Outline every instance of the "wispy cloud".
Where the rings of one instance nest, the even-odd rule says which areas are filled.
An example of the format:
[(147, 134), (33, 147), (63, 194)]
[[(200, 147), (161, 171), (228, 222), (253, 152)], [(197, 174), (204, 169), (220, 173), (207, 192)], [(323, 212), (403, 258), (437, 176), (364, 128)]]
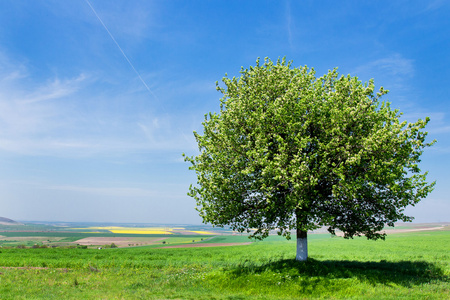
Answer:
[(4, 55), (0, 55), (0, 141), (1, 139), (0, 148), (4, 150), (15, 151), (20, 151), (20, 149), (32, 149), (33, 145), (45, 140), (66, 123), (64, 113), (63, 104), (51, 102), (47, 100), (65, 100), (68, 96), (73, 96), (85, 80), (86, 76), (82, 74), (74, 78), (70, 78), (64, 79), (54, 78), (41, 84), (32, 81), (26, 68), (23, 64), (12, 64)]
[(401, 101), (402, 111), (411, 107), (415, 104), (410, 100), (415, 96), (414, 91), (414, 87), (411, 82), (415, 75), (414, 59), (406, 58), (400, 54), (396, 53), (388, 56), (379, 58), (354, 68), (351, 74), (357, 76), (364, 81), (374, 78), (376, 86), (381, 86), (390, 91), (390, 94), (385, 97), (384, 100), (388, 99), (392, 100)]
[(24, 95), (23, 103), (31, 103), (48, 100), (59, 99), (63, 98), (72, 94), (76, 92), (80, 88), (80, 84), (86, 79), (86, 75), (80, 74), (77, 78), (67, 79), (62, 80), (58, 78), (56, 78), (40, 87), (29, 95)]
[(35, 88), (23, 71), (3, 69), (0, 72), (0, 103), (0, 122), (2, 125), (0, 132), (0, 137), (18, 138), (19, 139), (31, 134), (44, 133), (54, 126), (58, 126), (55, 120), (59, 113), (57, 105), (50, 103), (45, 103), (45, 100), (62, 99), (72, 94), (77, 90), (79, 85), (84, 79), (83, 75), (73, 79), (67, 79), (61, 80), (57, 78), (48, 83), (45, 83)]
[(408, 78), (414, 76), (414, 62), (412, 59), (408, 59), (399, 54), (394, 54), (387, 57), (382, 58), (369, 62), (366, 64), (359, 66), (354, 69), (352, 73), (357, 74), (378, 74), (383, 75), (387, 77), (394, 78), (398, 81), (402, 81), (405, 76)]
[[(132, 152), (175, 150), (182, 151), (187, 148), (192, 148), (191, 129), (181, 125), (190, 116), (185, 114), (180, 117), (177, 113), (164, 108), (158, 99), (149, 98), (148, 94), (143, 95), (142, 90), (129, 89), (124, 83), (120, 94), (101, 87), (96, 79), (84, 72), (72, 78), (50, 78), (40, 82), (32, 79), (24, 65), (8, 63), (4, 55), (0, 62), (0, 150), (26, 155), (84, 156), (104, 154), (113, 155), (125, 155)], [(163, 86), (160, 92), (165, 94), (164, 100), (170, 102), (170, 97), (179, 97), (172, 86)], [(191, 90), (195, 93), (204, 87), (203, 83), (185, 83), (185, 88), (177, 87), (185, 92)], [(139, 105), (135, 105), (130, 99)]]

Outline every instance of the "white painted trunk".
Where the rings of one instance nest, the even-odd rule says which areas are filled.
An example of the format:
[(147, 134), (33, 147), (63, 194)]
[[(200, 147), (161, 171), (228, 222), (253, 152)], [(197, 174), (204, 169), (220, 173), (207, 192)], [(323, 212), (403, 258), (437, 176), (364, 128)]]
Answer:
[(307, 243), (307, 238), (297, 238), (297, 251), (296, 260), (299, 261), (306, 261), (308, 256)]

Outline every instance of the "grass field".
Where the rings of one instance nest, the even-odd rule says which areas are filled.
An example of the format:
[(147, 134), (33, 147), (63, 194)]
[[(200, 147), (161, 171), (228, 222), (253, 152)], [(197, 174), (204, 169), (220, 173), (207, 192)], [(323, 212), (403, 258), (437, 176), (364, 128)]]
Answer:
[[(97, 250), (93, 249), (42, 248), (34, 249), (0, 248), (0, 299), (76, 299), (80, 298), (89, 299), (313, 299), (450, 299), (450, 230), (429, 231), (390, 234), (385, 241), (369, 241), (364, 238), (348, 240), (338, 237), (332, 238), (326, 234), (309, 234), (309, 261), (305, 263), (295, 262), (295, 241), (288, 241), (276, 236), (271, 236), (266, 240), (248, 245), (224, 247), (164, 249), (147, 246)], [(200, 243), (225, 243), (248, 242), (248, 238), (241, 236), (217, 236)], [(184, 236), (178, 236), (179, 240), (182, 244)]]

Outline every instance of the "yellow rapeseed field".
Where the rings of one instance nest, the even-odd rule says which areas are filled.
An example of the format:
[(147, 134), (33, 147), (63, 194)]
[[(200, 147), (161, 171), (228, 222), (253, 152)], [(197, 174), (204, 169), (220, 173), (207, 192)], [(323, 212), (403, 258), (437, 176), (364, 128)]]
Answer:
[(189, 234), (210, 235), (214, 235), (215, 233), (210, 231), (198, 230), (190, 230), (183, 227), (135, 227), (113, 226), (92, 226), (94, 227), (80, 228), (70, 228), (73, 229), (83, 230), (81, 229), (109, 231), (112, 233), (123, 234), (168, 234), (166, 235), (173, 234)]
[(172, 232), (163, 230), (155, 230), (137, 229), (115, 229), (113, 230), (109, 230), (113, 233), (133, 234), (173, 234)]
[(126, 227), (112, 226), (110, 227), (90, 227), (87, 229), (98, 230), (107, 230), (113, 233), (134, 234), (172, 234), (172, 228), (164, 227)]

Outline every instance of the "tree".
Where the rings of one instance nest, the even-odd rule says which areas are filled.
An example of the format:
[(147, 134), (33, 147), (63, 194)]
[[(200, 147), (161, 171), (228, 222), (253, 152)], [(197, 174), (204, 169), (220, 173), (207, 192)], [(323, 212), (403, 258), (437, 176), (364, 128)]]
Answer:
[(434, 144), (425, 142), (427, 133), (422, 131), (430, 118), (412, 123), (400, 122), (401, 112), (391, 109), (389, 102), (380, 102), (380, 98), (388, 92), (382, 87), (375, 93), (373, 79), (363, 85), (356, 77), (338, 75), (336, 68), (318, 79), (313, 69), (292, 67), (292, 63), (280, 58), (275, 64), (267, 57), (262, 65), (258, 58), (256, 66), (241, 70), (239, 78), (222, 78), (225, 87), (216, 86), (223, 96), (220, 101), (220, 112), (207, 114), (203, 123), (203, 135), (194, 132), (200, 152), (197, 156), (185, 157), (197, 175), (197, 185), (191, 185), (188, 194), (196, 199), (198, 211), (204, 222), (219, 226), (229, 225), (233, 230), (251, 233), (250, 237), (265, 238), (272, 229), (289, 239), (291, 230), (297, 230), (297, 260), (307, 260), (307, 231), (326, 226), (332, 235), (339, 228), (346, 238), (363, 235), (370, 239), (384, 239), (385, 234), (379, 232), (386, 225), (393, 226), (396, 221), (410, 221), (414, 218), (404, 215), (405, 206), (416, 204), (432, 190), (435, 183), (427, 184), (426, 179), (427, 173), (422, 173), (418, 166), (424, 147)]

